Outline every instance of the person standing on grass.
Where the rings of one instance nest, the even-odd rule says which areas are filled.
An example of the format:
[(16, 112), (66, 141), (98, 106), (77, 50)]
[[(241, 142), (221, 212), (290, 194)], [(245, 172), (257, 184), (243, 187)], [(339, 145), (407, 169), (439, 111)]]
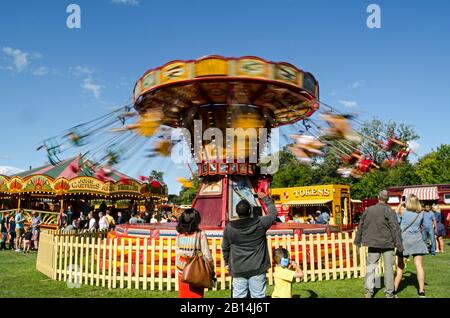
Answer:
[(238, 220), (228, 222), (225, 227), (223, 236), (222, 247), (223, 258), (232, 278), (233, 298), (245, 298), (249, 293), (252, 298), (266, 298), (266, 272), (271, 267), (266, 234), (268, 230), (276, 219), (277, 215), (277, 211), (270, 197), (261, 191), (257, 196), (263, 201), (269, 212), (267, 216), (251, 217), (251, 204), (246, 200), (241, 200), (236, 206), (236, 211), (239, 217)]
[(192, 285), (181, 280), (183, 272), (189, 258), (194, 256), (194, 253), (198, 250), (200, 250), (205, 261), (210, 263), (211, 268), (214, 269), (214, 261), (211, 255), (207, 238), (206, 233), (199, 228), (201, 221), (201, 217), (199, 212), (192, 208), (190, 208), (183, 211), (178, 220), (178, 223), (176, 229), (178, 233), (176, 239), (176, 244), (175, 262), (177, 271), (179, 286), (179, 298), (203, 298), (205, 288)]
[(293, 261), (289, 258), (289, 252), (284, 248), (276, 248), (273, 253), (273, 258), (276, 265), (274, 271), (273, 278), (274, 276), (274, 289), (272, 294), (272, 298), (292, 298), (292, 284), (295, 278), (301, 278), (304, 276), (303, 272), (297, 263)]
[(8, 230), (10, 239), (9, 244), (9, 248), (10, 250), (14, 248), (16, 235), (16, 227), (14, 215), (9, 218)]
[(19, 209), (15, 217), (15, 221), (16, 227), (15, 226), (16, 236), (16, 240), (15, 244), (16, 252), (21, 252), (21, 249), (23, 237), (25, 226), (24, 224), (25, 220), (22, 209)]
[(6, 243), (8, 232), (8, 217), (6, 213), (5, 213), (2, 218), (0, 223), (1, 235), (1, 240), (0, 249), (7, 249), (6, 247)]
[(24, 234), (23, 237), (23, 252), (25, 253), (29, 253), (31, 247), (32, 237), (33, 236), (32, 229), (30, 228), (28, 228)]
[(31, 226), (32, 234), (32, 240), (34, 245), (34, 249), (38, 249), (39, 238), (40, 234), (40, 226), (42, 222), (41, 218), (40, 217), (36, 211), (33, 211), (32, 216)]
[(406, 209), (402, 212), (398, 213), (398, 217), (402, 233), (402, 237), (404, 248), (402, 252), (398, 251), (397, 255), (398, 257), (397, 272), (395, 280), (395, 290), (397, 291), (401, 281), (405, 264), (409, 256), (413, 256), (413, 258), (416, 269), (419, 288), (418, 293), (419, 297), (424, 298), (425, 296), (424, 288), (425, 280), (425, 274), (423, 266), (423, 255), (428, 254), (428, 248), (423, 240), (420, 232), (420, 228), (423, 227), (425, 212), (421, 212), (421, 206), (418, 198), (414, 195), (410, 195), (407, 200), (406, 205)]
[(385, 293), (386, 298), (394, 298), (394, 274), (393, 270), (394, 264), (394, 250), (396, 247), (398, 251), (403, 252), (403, 247), (400, 229), (395, 212), (387, 205), (388, 193), (386, 190), (381, 190), (378, 196), (379, 203), (367, 208), (361, 218), (354, 242), (355, 245), (359, 246), (363, 245), (368, 247), (367, 268), (365, 279), (365, 298), (372, 298), (374, 293), (375, 277), (375, 271), (381, 256), (383, 256), (384, 266), (384, 271)]
[(442, 217), (442, 215), (438, 205), (434, 204), (432, 207), (432, 211), (434, 212), (435, 217), (437, 226), (436, 237), (436, 243), (437, 249), (436, 247), (436, 252), (444, 253), (444, 237), (446, 237), (446, 231)]
[(430, 251), (431, 255), (435, 256), (436, 252), (436, 244), (435, 235), (437, 227), (435, 216), (434, 212), (431, 210), (431, 206), (430, 204), (426, 204), (425, 206), (423, 218), (424, 218), (422, 228), (422, 235), (423, 241), (424, 241), (426, 245), (427, 243), (428, 238), (431, 242), (431, 249)]

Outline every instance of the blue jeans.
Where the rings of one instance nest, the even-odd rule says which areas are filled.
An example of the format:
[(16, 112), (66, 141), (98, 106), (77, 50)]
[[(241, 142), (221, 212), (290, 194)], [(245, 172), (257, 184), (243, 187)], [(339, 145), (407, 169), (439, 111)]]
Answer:
[(434, 229), (433, 227), (429, 228), (423, 228), (422, 231), (422, 237), (425, 243), (427, 243), (427, 238), (429, 237), (431, 241), (431, 253), (434, 255), (436, 252), (436, 245)]
[(2, 232), (1, 235), (1, 244), (0, 248), (2, 248), (6, 249), (6, 248), (7, 232)]
[(262, 275), (253, 276), (249, 278), (244, 278), (240, 277), (236, 278), (233, 278), (233, 298), (243, 298), (247, 297), (250, 292), (251, 298), (266, 298), (266, 274), (260, 274)]

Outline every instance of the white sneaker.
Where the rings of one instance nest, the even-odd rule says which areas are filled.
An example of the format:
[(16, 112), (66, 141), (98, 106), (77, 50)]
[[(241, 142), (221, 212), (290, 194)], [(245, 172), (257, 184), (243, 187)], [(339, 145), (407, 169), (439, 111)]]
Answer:
[(21, 249), (16, 249), (15, 252), (21, 252)]

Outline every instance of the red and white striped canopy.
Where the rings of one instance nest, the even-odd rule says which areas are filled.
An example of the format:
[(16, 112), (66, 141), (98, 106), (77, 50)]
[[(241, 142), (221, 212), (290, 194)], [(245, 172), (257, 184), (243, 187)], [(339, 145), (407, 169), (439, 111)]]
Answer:
[(407, 197), (412, 194), (416, 195), (417, 196), (419, 200), (438, 200), (439, 196), (437, 187), (418, 187), (414, 188), (405, 188), (403, 194), (403, 196)]

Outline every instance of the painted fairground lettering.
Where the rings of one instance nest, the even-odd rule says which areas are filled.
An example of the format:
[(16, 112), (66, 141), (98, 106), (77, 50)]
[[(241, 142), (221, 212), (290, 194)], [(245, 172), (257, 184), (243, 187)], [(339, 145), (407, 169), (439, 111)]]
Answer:
[(66, 11), (68, 13), (70, 13), (66, 20), (66, 24), (69, 29), (80, 29), (81, 27), (81, 9), (79, 5), (77, 4), (71, 4), (67, 6)]
[(366, 23), (368, 28), (371, 29), (375, 29), (373, 28), (380, 29), (381, 27), (381, 9), (379, 5), (375, 4), (370, 4), (367, 8), (367, 13), (371, 13), (368, 17)]
[(181, 305), (180, 312), (185, 313), (206, 313), (209, 315), (211, 315), (213, 313), (214, 309), (214, 305), (193, 304), (189, 303), (191, 302), (186, 302), (188, 303), (184, 305)]

